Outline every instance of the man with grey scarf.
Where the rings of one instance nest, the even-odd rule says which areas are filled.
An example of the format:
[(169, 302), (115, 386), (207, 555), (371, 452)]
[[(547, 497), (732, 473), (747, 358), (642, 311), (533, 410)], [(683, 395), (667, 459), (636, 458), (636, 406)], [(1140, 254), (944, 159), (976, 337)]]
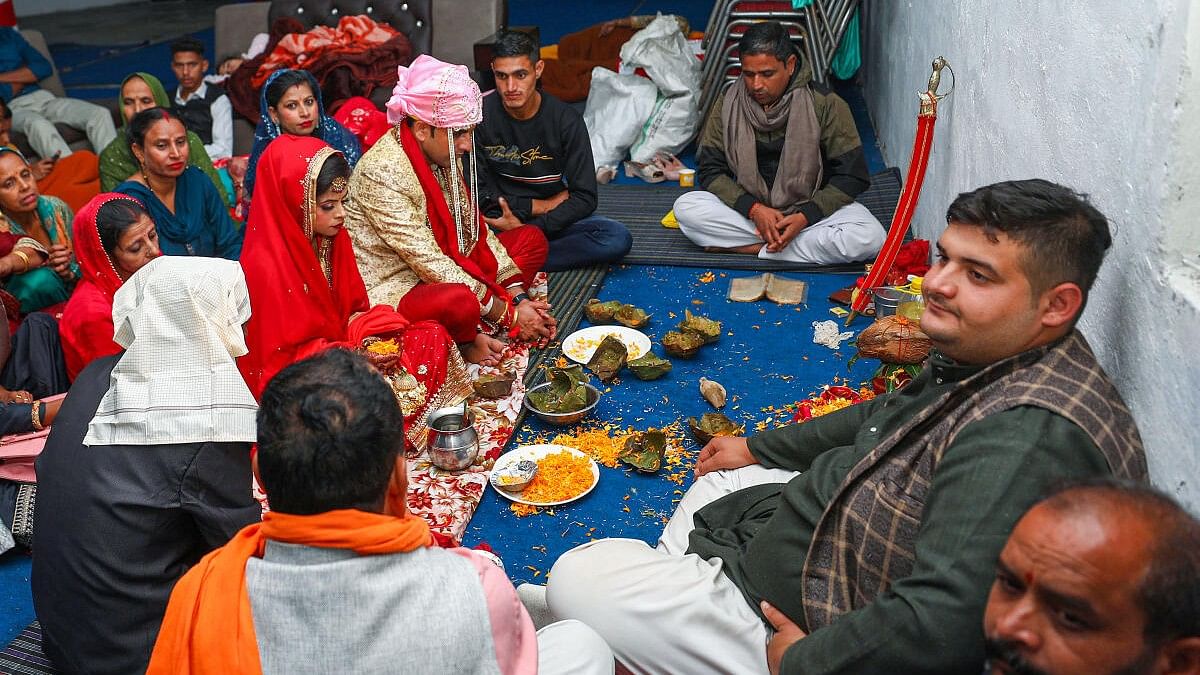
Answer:
[(870, 183), (861, 142), (847, 103), (824, 86), (811, 81), (811, 66), (802, 60), (781, 23), (770, 21), (751, 26), (740, 39), (741, 78), (715, 102), (700, 135), (698, 157), (700, 189), (678, 198), (673, 208), (682, 231), (691, 241), (710, 250), (754, 254), (763, 259), (825, 265), (868, 260), (875, 256), (885, 240), (885, 229), (865, 207), (853, 201)]

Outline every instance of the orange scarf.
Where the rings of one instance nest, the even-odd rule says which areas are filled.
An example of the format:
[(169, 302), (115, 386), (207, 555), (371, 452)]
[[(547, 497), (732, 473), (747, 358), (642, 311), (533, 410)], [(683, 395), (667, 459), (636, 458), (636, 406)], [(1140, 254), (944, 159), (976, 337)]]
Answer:
[(172, 592), (161, 629), (150, 660), (147, 675), (262, 674), (250, 602), (246, 585), (246, 564), (250, 557), (262, 557), (267, 540), (329, 548), (349, 549), (361, 555), (371, 555), (406, 552), (433, 545), (429, 527), (421, 518), (408, 514), (399, 517), (353, 510), (337, 510), (307, 517), (268, 511), (261, 523), (251, 524), (236, 534), (227, 545), (210, 553), (180, 579)]

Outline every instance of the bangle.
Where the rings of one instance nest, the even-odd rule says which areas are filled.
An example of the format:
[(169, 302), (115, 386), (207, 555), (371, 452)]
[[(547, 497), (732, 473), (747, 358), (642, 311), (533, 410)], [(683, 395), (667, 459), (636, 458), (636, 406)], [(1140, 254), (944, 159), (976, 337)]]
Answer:
[(523, 292), (521, 292), (512, 297), (512, 305), (514, 308), (519, 305), (522, 301), (530, 300), (530, 296)]
[(33, 428), (37, 431), (42, 431), (44, 427), (41, 421), (41, 413), (40, 409), (42, 405), (41, 401), (36, 401), (31, 404), (31, 420)]
[(504, 324), (510, 327), (517, 327), (517, 309), (515, 303), (506, 303), (505, 308), (505, 312), (503, 318)]
[(17, 256), (22, 260), (24, 264), (24, 268), (18, 273), (23, 273), (29, 270), (31, 265), (30, 260), (27, 254), (22, 251), (18, 250), (14, 250), (13, 254)]
[(516, 339), (520, 333), (520, 327), (518, 321), (517, 306), (515, 302), (508, 304), (508, 309), (510, 320), (508, 334), (509, 339)]
[[(507, 304), (494, 294), (488, 301), (487, 305), (483, 312), (482, 317), (490, 321), (503, 323), (507, 312)], [(491, 318), (493, 314), (498, 308), (502, 310), (499, 315), (494, 319)], [(500, 303), (498, 307), (497, 303)]]

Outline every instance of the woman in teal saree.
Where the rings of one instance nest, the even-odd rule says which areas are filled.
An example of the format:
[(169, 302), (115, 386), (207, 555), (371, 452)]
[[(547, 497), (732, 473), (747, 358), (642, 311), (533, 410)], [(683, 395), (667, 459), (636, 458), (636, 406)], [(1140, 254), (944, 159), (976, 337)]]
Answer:
[(40, 310), (66, 301), (80, 276), (79, 266), (75, 260), (71, 236), (72, 210), (60, 199), (39, 194), (36, 181), (26, 160), (17, 150), (0, 146), (0, 212), (4, 217), (0, 224), (0, 230), (32, 238), (42, 245), (49, 255), (44, 266), (14, 274), (6, 280), (6, 290), (18, 299), (22, 315)]

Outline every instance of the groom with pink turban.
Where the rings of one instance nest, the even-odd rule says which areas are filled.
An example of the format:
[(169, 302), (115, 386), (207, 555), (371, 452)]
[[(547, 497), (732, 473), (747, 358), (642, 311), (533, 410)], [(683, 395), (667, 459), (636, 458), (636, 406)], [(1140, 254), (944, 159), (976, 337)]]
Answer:
[(545, 262), (548, 246), (545, 236), (535, 226), (522, 226), (496, 235), (483, 222), (478, 211), (476, 187), (465, 184), (462, 156), (473, 149), (473, 129), (482, 120), (482, 95), (464, 66), (448, 64), (422, 54), (409, 67), (399, 66), (397, 83), (386, 109), (391, 128), (359, 161), (351, 178), (345, 221), (371, 304), (392, 304), (411, 321), (427, 319), (441, 322), (460, 345), (467, 361), (490, 364), (498, 361), (504, 345), (491, 335), (502, 334), (530, 341), (549, 340), (557, 329), (546, 302), (528, 297), (526, 284)]

